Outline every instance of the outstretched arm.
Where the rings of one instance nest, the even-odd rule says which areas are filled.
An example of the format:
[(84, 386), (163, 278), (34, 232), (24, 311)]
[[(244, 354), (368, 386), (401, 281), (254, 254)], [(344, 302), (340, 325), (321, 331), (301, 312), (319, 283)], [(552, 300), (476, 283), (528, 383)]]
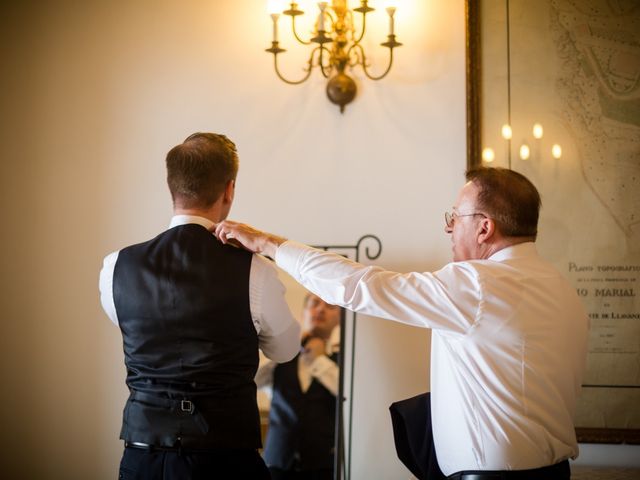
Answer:
[(356, 312), (388, 319), (415, 326), (439, 329), (465, 334), (475, 321), (483, 293), (479, 275), (473, 262), (454, 262), (435, 272), (414, 272), (403, 274), (385, 270), (379, 267), (362, 265), (332, 252), (326, 252), (271, 234), (257, 230), (248, 225), (226, 220), (216, 225), (215, 234), (224, 243), (234, 243), (256, 253), (261, 253), (272, 257), (280, 267), (306, 288), (328, 303), (341, 306)]

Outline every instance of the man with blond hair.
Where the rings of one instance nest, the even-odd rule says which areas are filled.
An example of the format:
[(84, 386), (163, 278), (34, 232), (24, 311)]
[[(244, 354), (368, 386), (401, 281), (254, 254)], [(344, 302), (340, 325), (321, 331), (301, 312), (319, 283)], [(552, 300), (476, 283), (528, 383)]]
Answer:
[(101, 301), (106, 313), (122, 332), (129, 396), (124, 411), (120, 437), (125, 443), (119, 478), (153, 479), (238, 478), (269, 479), (269, 473), (257, 451), (261, 445), (259, 420), (254, 379), (258, 366), (258, 348), (274, 361), (283, 362), (292, 359), (299, 350), (300, 329), (284, 301), (284, 289), (272, 265), (262, 257), (221, 243), (209, 232), (213, 225), (227, 217), (234, 199), (238, 160), (235, 145), (226, 136), (212, 133), (196, 133), (169, 151), (166, 158), (167, 178), (175, 212), (168, 229), (149, 241), (127, 247), (106, 257), (100, 276)]

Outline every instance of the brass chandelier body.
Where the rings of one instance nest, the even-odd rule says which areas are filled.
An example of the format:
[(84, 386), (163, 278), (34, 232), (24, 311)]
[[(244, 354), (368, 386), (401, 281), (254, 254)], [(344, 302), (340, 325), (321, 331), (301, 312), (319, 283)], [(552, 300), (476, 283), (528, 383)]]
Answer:
[[(389, 49), (389, 60), (386, 68), (381, 75), (375, 76), (369, 72), (367, 58), (361, 42), (365, 35), (367, 14), (374, 10), (366, 0), (361, 0), (359, 8), (349, 9), (347, 0), (332, 0), (330, 8), (327, 2), (317, 2), (320, 10), (314, 30), (314, 36), (308, 41), (299, 37), (296, 28), (296, 17), (305, 14), (298, 7), (297, 2), (291, 2), (290, 7), (281, 13), (291, 17), (294, 37), (300, 43), (306, 45), (317, 45), (311, 50), (303, 78), (296, 80), (289, 80), (282, 75), (278, 67), (278, 55), (286, 50), (279, 47), (277, 29), (278, 13), (272, 14), (274, 34), (271, 48), (265, 50), (274, 55), (274, 66), (277, 76), (288, 84), (301, 84), (309, 78), (314, 67), (318, 67), (324, 77), (329, 79), (326, 89), (327, 95), (331, 102), (339, 106), (341, 112), (344, 112), (344, 107), (354, 99), (357, 91), (356, 83), (345, 71), (360, 64), (366, 76), (372, 80), (380, 80), (387, 75), (393, 65), (393, 49), (402, 45), (396, 41), (394, 30), (394, 18), (395, 8), (387, 8), (389, 19), (389, 32), (386, 42), (380, 44)], [(354, 21), (354, 12), (361, 14), (362, 22), (361, 32), (357, 33)]]

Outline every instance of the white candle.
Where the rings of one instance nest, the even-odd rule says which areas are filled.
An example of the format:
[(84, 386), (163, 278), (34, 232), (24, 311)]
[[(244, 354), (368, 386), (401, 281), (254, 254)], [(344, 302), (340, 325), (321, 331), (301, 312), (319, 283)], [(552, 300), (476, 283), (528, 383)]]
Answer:
[(273, 21), (273, 42), (277, 42), (278, 40), (278, 22), (279, 14), (275, 13), (273, 13), (270, 15)]
[(396, 8), (394, 7), (387, 7), (386, 10), (389, 16), (389, 35), (394, 35), (394, 15)]
[(538, 139), (542, 139), (544, 131), (542, 126), (540, 123), (536, 123), (533, 125), (533, 129), (532, 131), (534, 138)]
[(482, 158), (484, 162), (489, 163), (493, 162), (495, 158), (495, 153), (493, 149), (488, 147), (487, 147), (482, 150)]
[(317, 30), (320, 31), (324, 31), (325, 29), (324, 16), (324, 12), (326, 8), (327, 4), (327, 2), (318, 2), (318, 6), (320, 10), (320, 11), (317, 22)]

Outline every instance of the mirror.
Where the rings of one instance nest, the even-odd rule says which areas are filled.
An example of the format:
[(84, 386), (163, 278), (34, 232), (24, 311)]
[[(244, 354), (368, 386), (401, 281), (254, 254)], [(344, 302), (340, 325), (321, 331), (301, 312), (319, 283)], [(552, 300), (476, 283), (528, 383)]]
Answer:
[(340, 372), (341, 324), (344, 320), (344, 310), (339, 307), (327, 304), (318, 297), (310, 293), (283, 271), (278, 269), (279, 278), (286, 287), (286, 298), (289, 308), (302, 328), (301, 352), (290, 362), (275, 364), (261, 354), (260, 365), (256, 378), (263, 444), (262, 454), (274, 479), (284, 478), (287, 471), (314, 472), (314, 478), (334, 479), (336, 464), (341, 465), (340, 456), (335, 453), (341, 450), (335, 433), (341, 431), (341, 423), (337, 412), (339, 407)]
[[(332, 431), (334, 438), (331, 447), (333, 451), (333, 461), (325, 464), (333, 464), (333, 473), (326, 477), (335, 480), (349, 479), (351, 474), (352, 418), (354, 380), (355, 342), (357, 314), (339, 308), (339, 325), (332, 330), (332, 334), (327, 336), (328, 354), (337, 363), (336, 382), (334, 378), (334, 391), (337, 390), (334, 396), (333, 425), (329, 425), (330, 413), (325, 415), (326, 421), (320, 424)], [(320, 249), (333, 252), (358, 262), (378, 259), (382, 252), (382, 243), (376, 235), (367, 234), (360, 237), (354, 245), (315, 246)], [(305, 308), (305, 299), (308, 292), (285, 272), (279, 270), (279, 276), (286, 289), (286, 298), (292, 312), (304, 328), (303, 312)], [(265, 440), (269, 440), (269, 416), (275, 414), (269, 403), (270, 399), (261, 389), (258, 399), (263, 430), (263, 442), (266, 446)], [(316, 392), (319, 396), (326, 393), (317, 385)], [(313, 432), (303, 432), (307, 435), (313, 435)], [(326, 429), (324, 435), (330, 435)], [(276, 476), (272, 474), (273, 478), (277, 480)]]

